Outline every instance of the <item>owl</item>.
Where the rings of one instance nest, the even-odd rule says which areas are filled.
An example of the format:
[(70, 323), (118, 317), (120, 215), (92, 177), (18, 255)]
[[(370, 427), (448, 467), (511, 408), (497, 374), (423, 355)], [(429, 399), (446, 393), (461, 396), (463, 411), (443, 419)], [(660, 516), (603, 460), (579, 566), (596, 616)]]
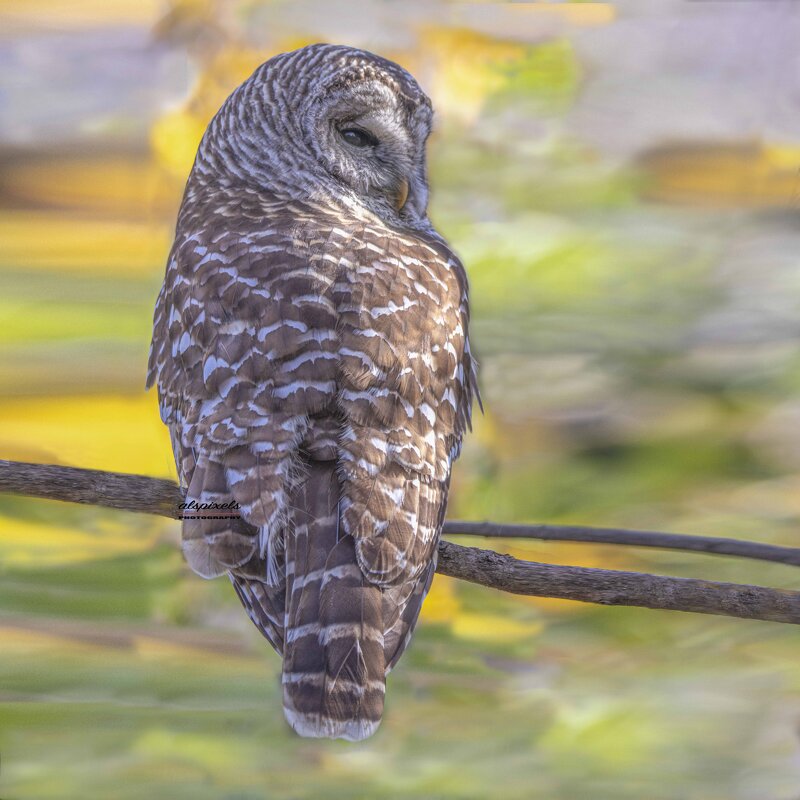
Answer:
[(161, 417), (169, 429), (179, 478), (193, 512), (184, 514), (181, 548), (191, 569), (207, 579), (226, 574), (251, 619), (281, 657), (283, 706), (288, 723), (299, 735), (360, 740), (376, 731), (382, 716), (386, 677), (407, 647), (434, 574), (452, 466), (459, 453), (477, 390), (476, 365), (469, 348), (467, 282), (462, 265), (428, 220), (425, 146), (432, 124), (432, 104), (411, 75), (395, 63), (351, 47), (318, 44), (276, 56), (265, 63), (226, 100), (205, 131), (185, 190), (163, 286), (157, 299), (147, 385), (158, 385)]

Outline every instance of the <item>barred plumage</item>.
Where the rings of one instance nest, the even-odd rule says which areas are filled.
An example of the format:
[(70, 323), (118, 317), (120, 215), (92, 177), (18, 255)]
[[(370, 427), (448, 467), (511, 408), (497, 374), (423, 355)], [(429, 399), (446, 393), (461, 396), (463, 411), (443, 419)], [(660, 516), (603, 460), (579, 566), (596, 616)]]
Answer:
[(407, 645), (432, 578), (452, 466), (468, 423), (477, 378), (468, 340), (467, 283), (462, 266), (428, 221), (424, 147), (431, 123), (430, 103), (409, 74), (393, 63), (353, 48), (316, 44), (270, 60), (231, 95), (208, 127), (187, 185), (163, 287), (157, 303), (147, 385), (158, 384), (162, 418), (170, 429), (179, 476), (190, 501), (240, 504), (244, 526), (225, 519), (185, 519), (182, 548), (190, 567), (205, 578), (227, 573), (252, 620), (283, 658), (284, 708), (290, 724), (303, 735), (362, 739), (377, 729), (382, 714), (385, 677)]

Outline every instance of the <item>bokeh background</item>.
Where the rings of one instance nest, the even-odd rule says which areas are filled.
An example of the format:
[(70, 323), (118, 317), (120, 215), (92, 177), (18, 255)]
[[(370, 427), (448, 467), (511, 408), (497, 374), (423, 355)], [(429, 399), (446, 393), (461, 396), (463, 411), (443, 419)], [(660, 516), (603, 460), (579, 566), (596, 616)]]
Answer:
[[(420, 78), (438, 112), (430, 148), (431, 216), (469, 267), (485, 408), (455, 473), (450, 518), (621, 525), (796, 544), (800, 507), (800, 8), (795, 2), (492, 3), (209, 0), (0, 0), (0, 382), (0, 457), (174, 477), (172, 459), (153, 396), (143, 390), (152, 314), (181, 193), (201, 132), (226, 95), (265, 58), (313, 41), (360, 45), (399, 61)], [(227, 581), (205, 582), (190, 574), (179, 556), (177, 522), (7, 496), (0, 498), (0, 790), (2, 798), (541, 798), (545, 800), (796, 800), (800, 795), (800, 635), (792, 626), (512, 597), (437, 576), (414, 644), (390, 679), (386, 720), (376, 737), (362, 744), (303, 741), (290, 734), (279, 710), (278, 661), (244, 616)], [(522, 558), (796, 587), (797, 573), (778, 565), (599, 546), (489, 542)]]

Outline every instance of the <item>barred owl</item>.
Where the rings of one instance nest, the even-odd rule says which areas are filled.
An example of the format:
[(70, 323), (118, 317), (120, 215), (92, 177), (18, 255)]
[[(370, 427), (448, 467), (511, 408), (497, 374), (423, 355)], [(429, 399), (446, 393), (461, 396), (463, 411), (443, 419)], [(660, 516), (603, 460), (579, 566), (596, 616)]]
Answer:
[(283, 705), (288, 722), (300, 735), (360, 740), (374, 733), (382, 717), (386, 676), (406, 648), (433, 577), (452, 464), (459, 453), (476, 389), (476, 370), (468, 342), (467, 283), (463, 267), (428, 220), (425, 146), (432, 120), (431, 103), (410, 74), (389, 60), (347, 46), (313, 45), (268, 60), (227, 99), (206, 130), (186, 187), (164, 282), (156, 306), (147, 384), (158, 384), (161, 415), (170, 432), (179, 478), (190, 502), (239, 506), (239, 520), (219, 513), (186, 515), (182, 529), (182, 550), (190, 567), (206, 579), (227, 573), (250, 618), (282, 658)]

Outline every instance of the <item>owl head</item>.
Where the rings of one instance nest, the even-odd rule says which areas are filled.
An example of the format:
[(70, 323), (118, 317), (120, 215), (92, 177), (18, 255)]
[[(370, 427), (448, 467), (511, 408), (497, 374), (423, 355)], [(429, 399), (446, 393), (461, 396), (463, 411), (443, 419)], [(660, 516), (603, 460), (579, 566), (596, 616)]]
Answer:
[(317, 44), (277, 56), (265, 63), (230, 96), (210, 124), (199, 149), (193, 173), (204, 182), (240, 183), (281, 197), (329, 202), (371, 212), (387, 222), (428, 228), (425, 146), (432, 124), (431, 102), (411, 75), (395, 63), (368, 52), (344, 46)]

